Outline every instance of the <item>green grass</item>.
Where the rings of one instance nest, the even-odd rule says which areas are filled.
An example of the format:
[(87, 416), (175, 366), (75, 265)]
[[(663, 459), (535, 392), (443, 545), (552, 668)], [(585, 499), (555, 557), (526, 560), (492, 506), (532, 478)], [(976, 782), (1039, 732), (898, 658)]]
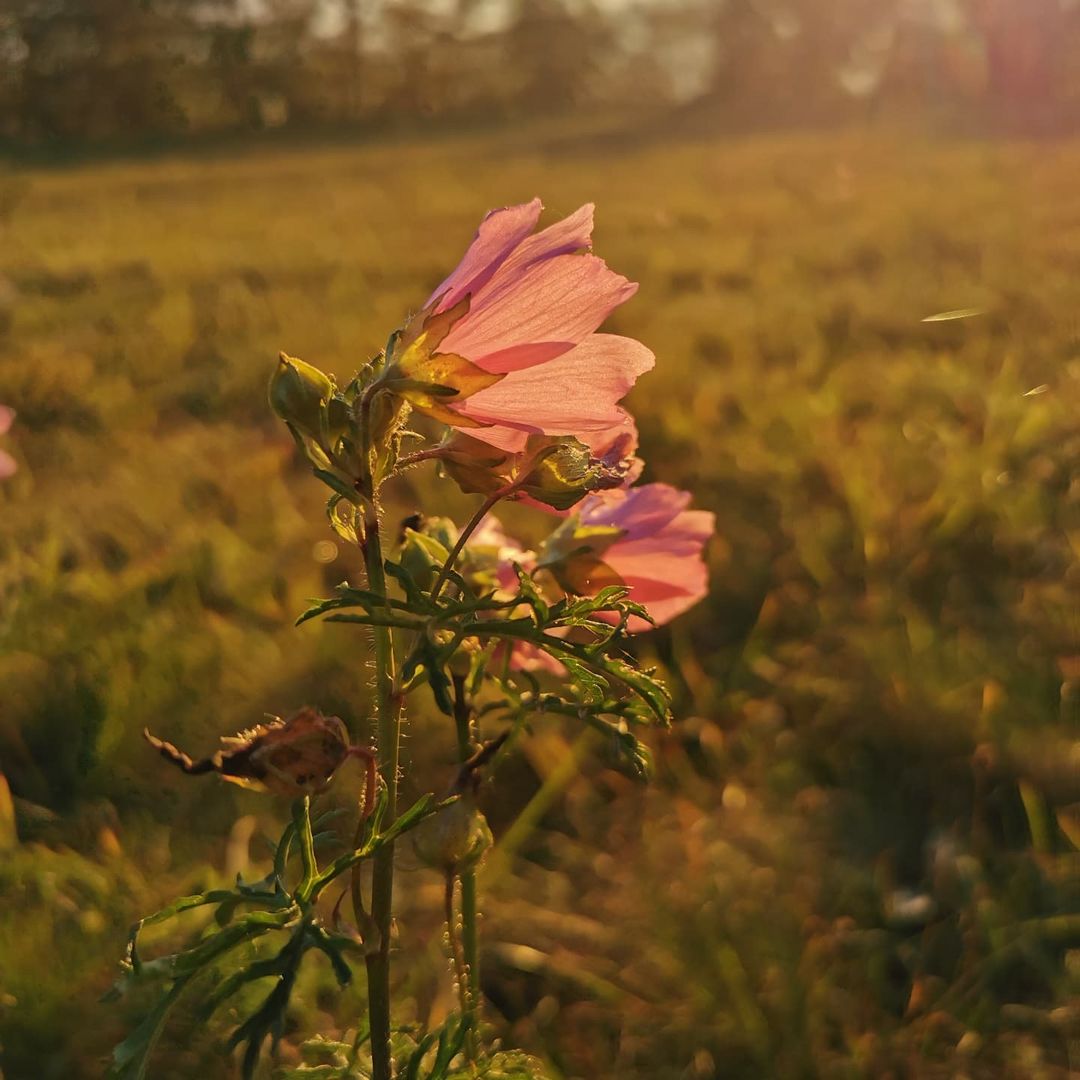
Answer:
[[(139, 739), (144, 725), (198, 752), (223, 734), (310, 701), (359, 723), (367, 713), (367, 642), (343, 628), (291, 625), (306, 599), (361, 571), (350, 551), (322, 565), (313, 547), (327, 538), (318, 491), (265, 406), (265, 382), (279, 348), (348, 375), (454, 265), (484, 209), (541, 195), (553, 214), (598, 203), (597, 251), (642, 288), (608, 325), (649, 343), (659, 362), (631, 396), (652, 478), (684, 486), (719, 517), (710, 597), (689, 616), (641, 645), (677, 686), (681, 723), (657, 745), (658, 781), (641, 792), (595, 755), (488, 891), (486, 976), (500, 1033), (548, 1060), (557, 1076), (638, 1080), (721, 1077), (1063, 1077), (1080, 1066), (1080, 854), (1080, 705), (1080, 321), (1080, 144), (949, 144), (857, 134), (653, 141), (523, 134), (0, 173), (0, 399), (20, 411), (10, 438), (22, 470), (0, 489), (0, 763), (14, 792), (19, 845), (0, 860), (0, 1058), (8, 1080), (90, 1077), (141, 1003), (97, 1004), (115, 972), (127, 924), (166, 897), (245, 868), (244, 828), (272, 831), (284, 812), (268, 800), (169, 773)], [(438, 884), (416, 870), (401, 890), (401, 1015), (436, 1020), (450, 1006), (438, 929)], [(499, 833), (564, 752), (574, 732), (546, 724), (486, 796)], [(164, 1041), (155, 1077), (224, 1076), (219, 1029), (200, 1031), (182, 1013)], [(321, 972), (304, 989), (283, 1054), (313, 1031), (340, 1034), (359, 1000), (332, 1001)], [(406, 747), (423, 787), (446, 783), (452, 734), (419, 715)], [(401, 511), (431, 507), (431, 480), (418, 469), (398, 491)], [(964, 307), (981, 314), (938, 323), (924, 317)]]

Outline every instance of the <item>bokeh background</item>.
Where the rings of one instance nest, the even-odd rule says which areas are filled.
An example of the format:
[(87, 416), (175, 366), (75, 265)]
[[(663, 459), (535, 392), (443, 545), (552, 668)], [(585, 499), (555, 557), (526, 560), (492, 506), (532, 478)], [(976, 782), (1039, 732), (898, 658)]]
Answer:
[[(1042, 0), (7, 0), (0, 20), (0, 400), (19, 412), (5, 446), (20, 470), (0, 486), (0, 1069), (7, 1080), (91, 1079), (148, 1002), (103, 1003), (132, 921), (174, 895), (260, 871), (286, 808), (211, 780), (175, 776), (139, 739), (145, 725), (198, 753), (258, 718), (313, 703), (363, 726), (371, 684), (365, 637), (341, 627), (291, 625), (307, 600), (360, 569), (326, 529), (319, 491), (265, 404), (265, 384), (279, 348), (348, 377), (454, 265), (485, 209), (541, 195), (553, 215), (598, 203), (597, 251), (642, 289), (607, 325), (647, 342), (659, 360), (631, 396), (651, 479), (682, 485), (718, 517), (709, 598), (637, 648), (675, 687), (678, 723), (653, 741), (657, 778), (641, 789), (574, 728), (543, 719), (483, 795), (500, 844), (482, 877), (488, 1015), (503, 1040), (542, 1057), (553, 1077), (624, 1080), (796, 1077), (1068, 1077), (1080, 1070), (1080, 148), (1080, 5)], [(397, 1012), (402, 1022), (438, 1023), (453, 1005), (438, 917), (440, 884), (403, 855)], [(155, 1057), (153, 1078), (228, 1077), (227, 1016), (207, 1029), (180, 1008)], [(277, 1065), (293, 1063), (306, 1036), (354, 1030), (364, 989), (336, 996), (316, 964), (299, 990)], [(406, 752), (414, 792), (449, 781), (453, 735), (421, 706), (410, 719)], [(395, 513), (468, 508), (419, 469), (397, 487)], [(345, 774), (328, 799), (353, 806), (360, 778)]]

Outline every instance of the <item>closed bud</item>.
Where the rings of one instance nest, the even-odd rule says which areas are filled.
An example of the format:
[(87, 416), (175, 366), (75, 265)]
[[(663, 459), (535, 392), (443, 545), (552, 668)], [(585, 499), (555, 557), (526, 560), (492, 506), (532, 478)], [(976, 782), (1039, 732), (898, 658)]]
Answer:
[(535, 499), (558, 510), (566, 510), (578, 502), (589, 492), (619, 486), (624, 478), (618, 469), (593, 458), (589, 446), (572, 436), (531, 436), (524, 452), (526, 461), (521, 470), (524, 475), (520, 483), (520, 490)]
[(458, 873), (472, 868), (492, 845), (493, 839), (486, 819), (477, 807), (471, 794), (465, 792), (454, 802), (421, 824), (413, 833), (413, 848), (420, 861), (430, 868), (452, 873)]
[(449, 558), (449, 549), (433, 535), (406, 527), (400, 555), (400, 563), (420, 589), (426, 591), (431, 589), (438, 574)]
[(512, 473), (517, 455), (499, 449), (456, 430), (448, 436), (439, 449), (439, 459), (446, 471), (466, 494), (479, 494), (490, 495), (506, 485)]
[(321, 443), (323, 439), (325, 422), (325, 409), (334, 393), (334, 383), (328, 376), (315, 367), (281, 352), (269, 389), (269, 401), (272, 409), (278, 416), (302, 434)]

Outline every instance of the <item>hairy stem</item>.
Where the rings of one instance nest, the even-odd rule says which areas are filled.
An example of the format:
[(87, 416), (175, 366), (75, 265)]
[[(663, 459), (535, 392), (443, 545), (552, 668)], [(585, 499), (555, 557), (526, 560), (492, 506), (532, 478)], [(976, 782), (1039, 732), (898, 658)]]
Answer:
[[(477, 885), (475, 868), (471, 867), (460, 872), (461, 893), (460, 906), (462, 930), (461, 943), (465, 973), (464, 982), (459, 972), (462, 1014), (471, 1018), (466, 1045), (470, 1059), (475, 1060), (477, 1055), (477, 1033), (481, 1002), (478, 938)], [(474, 749), (471, 708), (464, 676), (453, 675), (454, 710), (459, 760), (463, 766), (471, 757)]]
[[(468, 982), (468, 971), (457, 929), (454, 899), (456, 876), (452, 870), (448, 870), (445, 875), (444, 902), (444, 917), (446, 922), (449, 945), (453, 962), (460, 1009), (463, 1019), (471, 1015), (472, 1011), (470, 988)], [(470, 1050), (470, 1057), (474, 1056)]]
[[(389, 956), (393, 893), (394, 844), (388, 843), (379, 847), (373, 859), (371, 915), (379, 936), (378, 949), (366, 957), (373, 1080), (392, 1080)], [(375, 705), (379, 772), (386, 789), (385, 821), (394, 822), (397, 812), (398, 768), (401, 713), (401, 698), (394, 692), (395, 670), (393, 641), (389, 624), (372, 627), (376, 688)], [(380, 535), (380, 505), (377, 479), (369, 479), (365, 500), (366, 508), (362, 546), (370, 591), (382, 599), (388, 616), (387, 589)], [(373, 455), (369, 437), (371, 396), (365, 395), (361, 402), (361, 428), (365, 435), (365, 460), (370, 464)], [(358, 863), (354, 868), (353, 895), (359, 895), (358, 876), (361, 868)], [(355, 912), (358, 924), (362, 917), (362, 909)]]

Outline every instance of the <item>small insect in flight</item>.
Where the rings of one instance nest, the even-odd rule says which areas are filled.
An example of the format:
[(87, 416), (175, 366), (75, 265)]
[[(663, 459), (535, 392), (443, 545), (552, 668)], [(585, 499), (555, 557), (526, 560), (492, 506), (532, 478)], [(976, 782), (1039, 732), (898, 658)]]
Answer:
[(167, 760), (189, 775), (215, 772), (225, 780), (251, 789), (293, 798), (316, 794), (326, 789), (338, 768), (350, 757), (362, 758), (366, 768), (365, 791), (362, 813), (366, 818), (373, 808), (378, 779), (374, 752), (369, 748), (351, 744), (345, 724), (337, 716), (325, 716), (314, 708), (304, 707), (287, 719), (276, 717), (236, 735), (221, 737), (221, 748), (208, 757), (196, 761), (173, 745), (144, 730), (144, 738)]

